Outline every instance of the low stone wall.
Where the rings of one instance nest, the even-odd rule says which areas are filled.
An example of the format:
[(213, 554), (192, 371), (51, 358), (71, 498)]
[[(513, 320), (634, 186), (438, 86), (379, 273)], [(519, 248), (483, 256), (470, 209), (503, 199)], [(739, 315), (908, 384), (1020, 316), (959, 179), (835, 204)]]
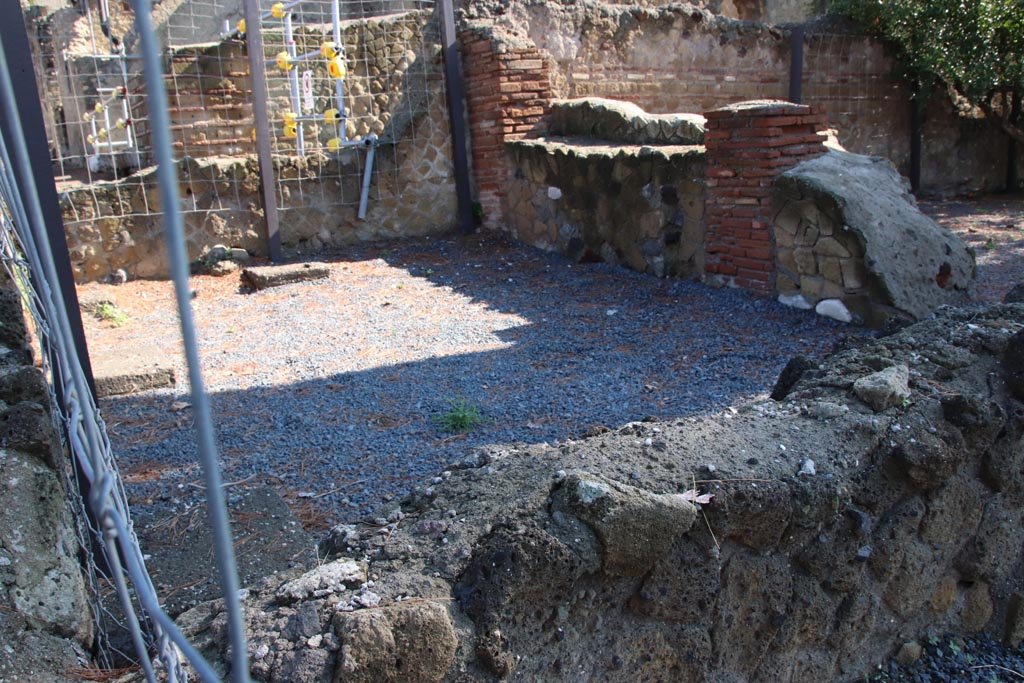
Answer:
[[(513, 680), (690, 681), (861, 681), (910, 639), (985, 631), (1015, 648), (1024, 638), (1021, 579), (1024, 570), (1024, 306), (952, 311), (856, 350), (840, 353), (775, 388), (778, 401), (763, 399), (708, 417), (627, 425), (613, 432), (561, 445), (497, 446), (474, 451), (365, 525), (339, 526), (320, 547), (327, 560), (316, 568), (275, 577), (246, 593), (250, 654), (256, 681), (401, 681), (405, 683)], [(178, 621), (200, 647), (220, 658), (227, 650), (222, 603), (212, 601), (182, 615)]]
[[(508, 230), (519, 241), (581, 261), (617, 264), (660, 277), (696, 277), (716, 286), (733, 286), (779, 297), (779, 301), (848, 322), (883, 327), (893, 319), (919, 320), (940, 306), (967, 302), (975, 274), (973, 256), (961, 240), (922, 214), (891, 164), (883, 159), (828, 149), (822, 128), (826, 117), (806, 106), (776, 101), (745, 102), (698, 115), (649, 115), (633, 105), (600, 99), (553, 101), (548, 129), (576, 135), (550, 135), (506, 143), (511, 168), (502, 203)], [(665, 144), (667, 140), (688, 140), (705, 145)]]
[(19, 293), (4, 273), (0, 273), (0, 435), (4, 446), (0, 451), (0, 638), (0, 680), (62, 682), (80, 679), (70, 671), (88, 661), (87, 651), (93, 640), (93, 622), (78, 558), (78, 541), (64, 488), (65, 455), (53, 431), (48, 390), (42, 372), (32, 365)]
[(508, 144), (516, 168), (507, 190), (509, 230), (516, 239), (539, 248), (561, 252), (578, 261), (602, 261), (663, 277), (699, 277), (703, 266), (702, 219), (704, 212), (704, 150), (698, 146), (665, 146), (609, 145), (595, 140), (549, 137)]

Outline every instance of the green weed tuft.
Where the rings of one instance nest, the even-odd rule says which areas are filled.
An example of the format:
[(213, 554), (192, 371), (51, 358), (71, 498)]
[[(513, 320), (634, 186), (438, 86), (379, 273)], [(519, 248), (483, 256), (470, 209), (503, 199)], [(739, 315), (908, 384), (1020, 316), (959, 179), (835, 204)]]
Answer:
[(439, 429), (447, 433), (467, 432), (484, 422), (484, 417), (478, 408), (462, 397), (451, 402), (447, 411), (434, 415), (433, 420)]
[(95, 316), (99, 319), (109, 323), (115, 327), (120, 327), (128, 323), (130, 319), (129, 315), (111, 302), (102, 302), (96, 308)]

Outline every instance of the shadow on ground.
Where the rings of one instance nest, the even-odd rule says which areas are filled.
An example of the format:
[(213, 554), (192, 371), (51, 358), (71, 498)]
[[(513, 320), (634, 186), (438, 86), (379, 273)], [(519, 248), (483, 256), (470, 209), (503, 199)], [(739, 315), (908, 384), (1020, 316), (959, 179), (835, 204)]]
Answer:
[[(260, 309), (244, 321), (227, 312), (222, 323), (245, 326), (245, 339), (203, 359), (212, 375), (244, 362), (253, 367), (241, 390), (217, 379), (210, 387), (226, 481), (238, 487), (269, 483), (310, 514), (310, 527), (356, 518), (487, 444), (558, 442), (650, 417), (666, 420), (719, 409), (769, 389), (785, 362), (795, 354), (815, 356), (867, 333), (736, 290), (715, 290), (693, 282), (658, 279), (602, 264), (582, 265), (490, 236), (356, 247), (332, 261), (332, 279), (263, 292), (237, 296)], [(201, 495), (189, 409), (173, 405), (187, 390), (176, 389), (104, 400), (103, 409), (134, 505), (178, 506)], [(478, 409), (484, 420), (468, 433), (446, 434), (435, 419), (459, 399)], [(372, 277), (346, 279), (345, 270), (375, 263)], [(343, 313), (358, 309), (365, 322), (354, 326)], [(325, 301), (342, 313), (326, 315), (316, 301)], [(487, 320), (494, 313), (508, 314), (502, 321)], [(337, 372), (339, 365), (360, 369)]]

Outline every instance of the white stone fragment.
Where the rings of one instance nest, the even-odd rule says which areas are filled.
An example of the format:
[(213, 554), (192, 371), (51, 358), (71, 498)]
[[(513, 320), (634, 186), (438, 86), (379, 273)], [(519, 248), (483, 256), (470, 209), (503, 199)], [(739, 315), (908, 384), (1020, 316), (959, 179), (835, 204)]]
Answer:
[(778, 298), (778, 302), (784, 305), (803, 310), (809, 310), (813, 308), (813, 305), (809, 302), (800, 294), (780, 294)]
[(816, 467), (814, 461), (810, 459), (806, 459), (803, 463), (798, 473), (798, 476), (814, 476), (816, 473)]
[(547, 190), (547, 195), (549, 199), (554, 200), (559, 200), (562, 196), (562, 191), (557, 187), (549, 186)]
[(827, 299), (819, 302), (814, 310), (820, 315), (845, 323), (851, 323), (853, 319), (852, 315), (845, 305), (838, 299)]

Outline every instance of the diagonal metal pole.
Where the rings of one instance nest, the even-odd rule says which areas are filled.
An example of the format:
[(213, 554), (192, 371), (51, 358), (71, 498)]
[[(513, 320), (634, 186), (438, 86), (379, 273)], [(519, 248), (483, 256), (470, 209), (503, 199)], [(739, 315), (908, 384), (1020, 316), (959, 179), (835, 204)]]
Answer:
[(190, 386), (196, 421), (196, 431), (221, 590), (225, 601), (231, 650), (231, 678), (236, 683), (249, 683), (248, 656), (233, 546), (213, 428), (209, 398), (203, 382), (192, 310), (187, 257), (176, 169), (173, 158), (168, 105), (159, 50), (153, 29), (151, 15), (151, 0), (132, 0), (143, 63), (147, 91), (152, 140), (162, 207), (164, 211), (164, 227), (179, 314), (182, 337), (188, 366)]

